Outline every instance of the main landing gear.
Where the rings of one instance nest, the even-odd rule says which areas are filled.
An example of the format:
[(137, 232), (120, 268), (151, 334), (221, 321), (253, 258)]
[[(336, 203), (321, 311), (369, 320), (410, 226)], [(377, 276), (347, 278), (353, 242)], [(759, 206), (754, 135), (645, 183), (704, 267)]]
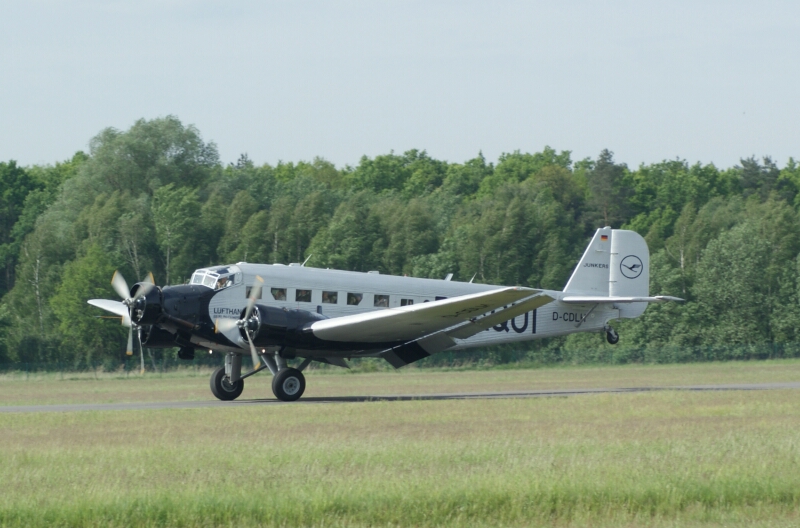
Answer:
[(273, 377), (272, 388), (274, 394), (280, 401), (295, 401), (301, 397), (305, 389), (305, 380), (303, 374), (299, 370), (292, 368), (286, 368), (281, 370)]
[(243, 390), (245, 380), (241, 379), (235, 382), (231, 382), (229, 377), (225, 375), (225, 367), (220, 367), (212, 373), (210, 381), (210, 387), (214, 396), (223, 401), (229, 401), (234, 400), (240, 396)]
[(606, 333), (606, 339), (608, 343), (614, 345), (618, 343), (619, 339), (619, 334), (610, 326), (606, 325), (605, 329)]
[(274, 357), (267, 355), (262, 355), (260, 359), (264, 362), (257, 368), (243, 375), (241, 373), (241, 356), (233, 353), (228, 353), (225, 358), (225, 366), (217, 369), (212, 373), (210, 380), (210, 388), (214, 396), (223, 401), (233, 401), (243, 393), (244, 379), (267, 368), (273, 374), (272, 389), (276, 398), (285, 402), (295, 401), (301, 397), (305, 389), (306, 383), (302, 371), (310, 363), (311, 359), (306, 359), (296, 368), (288, 367), (286, 360), (276, 353)]

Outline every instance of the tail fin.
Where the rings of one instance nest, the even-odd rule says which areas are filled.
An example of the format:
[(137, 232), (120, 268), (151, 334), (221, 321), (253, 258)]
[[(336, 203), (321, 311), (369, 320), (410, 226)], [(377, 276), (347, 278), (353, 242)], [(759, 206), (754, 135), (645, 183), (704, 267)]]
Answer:
[[(637, 232), (626, 230), (613, 230), (609, 228), (602, 228), (597, 231), (564, 289), (564, 293), (617, 297), (649, 297), (649, 249), (644, 239)], [(637, 317), (645, 311), (647, 302), (636, 302), (618, 305), (621, 317), (628, 318)]]
[(608, 227), (597, 230), (595, 234), (565, 287), (563, 292), (609, 296), (609, 276), (612, 234), (613, 230)]

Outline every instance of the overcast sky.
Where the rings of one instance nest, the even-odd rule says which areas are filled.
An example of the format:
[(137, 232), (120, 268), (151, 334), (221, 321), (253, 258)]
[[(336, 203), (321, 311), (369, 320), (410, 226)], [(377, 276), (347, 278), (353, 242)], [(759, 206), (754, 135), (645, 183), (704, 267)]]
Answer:
[(459, 163), (482, 151), (490, 161), (509, 151), (540, 151), (545, 145), (573, 152), (573, 159), (594, 157), (605, 147), (630, 166), (676, 158), (731, 167), (742, 157), (771, 155), (782, 167), (790, 156), (800, 157), (800, 1), (577, 1), (385, 2), (147, 1), (0, 1), (0, 160), (14, 159), (25, 165), (68, 159), (104, 127), (126, 130), (138, 119), (174, 115), (218, 145), (222, 162), (233, 162), (245, 151), (255, 163), (308, 160), (318, 155), (339, 165), (357, 164), (360, 157), (423, 148), (433, 157)]

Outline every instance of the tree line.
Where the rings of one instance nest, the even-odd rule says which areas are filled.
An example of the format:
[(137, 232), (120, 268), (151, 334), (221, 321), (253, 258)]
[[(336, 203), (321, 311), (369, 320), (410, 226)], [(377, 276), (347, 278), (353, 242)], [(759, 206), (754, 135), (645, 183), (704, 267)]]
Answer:
[(99, 361), (119, 362), (124, 356), (126, 330), (85, 303), (88, 298), (117, 298), (108, 281), (117, 268), (132, 282), (153, 271), (159, 284), (181, 284), (198, 267), (241, 261), (272, 263), (304, 262), (309, 266), (437, 278), (453, 273), (456, 280), (562, 289), (596, 227), (630, 228), (644, 235), (651, 250), (651, 292), (687, 298), (687, 303), (651, 306), (642, 319), (618, 324), (623, 340), (613, 349), (598, 334), (576, 335), (460, 355), (472, 359), (551, 361), (683, 361), (798, 354), (800, 219), (800, 168), (792, 158), (782, 168), (769, 158), (748, 157), (732, 168), (673, 160), (630, 168), (604, 149), (596, 159), (573, 160), (570, 151), (512, 152), (490, 162), (481, 154), (460, 164), (438, 160), (419, 150), (361, 158), (356, 165), (338, 168), (324, 159), (256, 165), (244, 154), (234, 164), (222, 164), (214, 143), (204, 141), (199, 131), (173, 117), (138, 121), (127, 131), (106, 128), (90, 141), (89, 150), (52, 165), (23, 167), (12, 161), (0, 163), (0, 363), (64, 362), (78, 366)]

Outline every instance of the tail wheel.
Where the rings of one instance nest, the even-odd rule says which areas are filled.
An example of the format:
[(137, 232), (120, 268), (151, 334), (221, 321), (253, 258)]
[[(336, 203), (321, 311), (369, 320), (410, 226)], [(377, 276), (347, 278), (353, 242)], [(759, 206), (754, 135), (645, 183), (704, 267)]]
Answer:
[(299, 370), (292, 368), (286, 368), (279, 371), (273, 378), (272, 387), (273, 392), (277, 399), (284, 401), (295, 401), (301, 397), (305, 389), (305, 379), (303, 375)]
[(213, 372), (210, 379), (210, 385), (211, 391), (219, 400), (226, 401), (232, 401), (239, 397), (243, 391), (244, 381), (241, 379), (233, 383), (226, 377), (224, 367), (221, 367)]
[(606, 338), (608, 343), (614, 345), (618, 343), (619, 339), (619, 335), (613, 328), (609, 328), (606, 333)]

